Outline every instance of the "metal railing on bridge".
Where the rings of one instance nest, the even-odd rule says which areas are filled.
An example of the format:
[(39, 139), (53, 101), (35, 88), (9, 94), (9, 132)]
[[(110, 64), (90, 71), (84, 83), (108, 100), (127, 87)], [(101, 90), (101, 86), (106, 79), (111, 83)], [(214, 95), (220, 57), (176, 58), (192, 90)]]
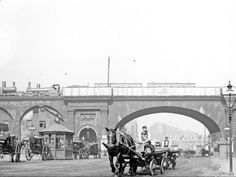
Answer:
[(220, 96), (221, 92), (221, 88), (219, 87), (204, 87), (184, 88), (167, 88), (147, 87), (127, 87), (123, 88), (107, 87), (78, 87), (70, 88), (64, 87), (63, 90), (63, 96)]

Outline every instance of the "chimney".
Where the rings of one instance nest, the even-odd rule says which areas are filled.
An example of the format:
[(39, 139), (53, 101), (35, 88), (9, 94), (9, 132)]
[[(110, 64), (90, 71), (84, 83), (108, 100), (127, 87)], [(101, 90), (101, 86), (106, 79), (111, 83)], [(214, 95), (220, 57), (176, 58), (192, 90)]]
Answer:
[(40, 84), (37, 84), (36, 87), (38, 90), (40, 88)]
[(13, 81), (13, 87), (16, 87), (15, 81)]
[(6, 88), (6, 81), (2, 81), (2, 88)]

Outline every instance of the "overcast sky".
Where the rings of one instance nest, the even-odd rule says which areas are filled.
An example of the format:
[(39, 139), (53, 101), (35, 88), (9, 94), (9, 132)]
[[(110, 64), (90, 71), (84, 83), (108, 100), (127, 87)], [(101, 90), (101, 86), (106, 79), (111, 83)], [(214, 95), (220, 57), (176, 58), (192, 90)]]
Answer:
[(118, 0), (120, 1), (102, 0), (96, 1), (86, 0), (82, 1), (78, 0), (0, 0), (0, 81), (6, 81), (10, 87), (14, 80), (19, 89), (25, 89), (29, 80), (34, 87), (39, 82), (45, 87), (59, 82), (62, 86), (79, 84), (83, 85), (88, 83), (91, 85), (97, 82), (107, 82), (107, 58), (111, 57), (110, 82), (139, 82), (143, 83), (154, 82), (194, 82), (199, 86), (226, 86), (229, 79), (236, 86), (235, 76), (236, 52), (236, 1), (200, 0), (192, 1), (188, 0), (158, 1)]

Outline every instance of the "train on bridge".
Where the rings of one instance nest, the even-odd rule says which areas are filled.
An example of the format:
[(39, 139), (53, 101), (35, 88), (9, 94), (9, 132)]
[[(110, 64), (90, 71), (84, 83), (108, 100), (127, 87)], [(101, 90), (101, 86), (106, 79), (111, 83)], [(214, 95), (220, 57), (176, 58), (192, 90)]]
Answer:
[(37, 84), (35, 88), (31, 86), (31, 82), (28, 83), (28, 86), (25, 91), (18, 91), (16, 85), (14, 81), (12, 85), (13, 86), (8, 86), (7, 88), (6, 81), (3, 81), (2, 83), (2, 87), (0, 87), (0, 96), (60, 96), (61, 94), (61, 89), (59, 84), (53, 84), (52, 86), (48, 87), (41, 87), (40, 84)]
[(32, 87), (29, 81), (28, 86), (24, 91), (18, 91), (15, 82), (13, 82), (12, 86), (7, 86), (5, 81), (2, 82), (2, 87), (0, 87), (0, 96), (172, 96), (216, 96), (220, 95), (221, 91), (221, 87), (196, 87), (196, 83), (149, 83), (145, 86), (141, 83), (96, 83), (92, 86), (85, 85), (87, 86), (75, 85), (61, 88), (59, 84), (54, 84), (49, 87), (43, 87), (42, 88), (40, 84), (36, 84), (36, 87)]

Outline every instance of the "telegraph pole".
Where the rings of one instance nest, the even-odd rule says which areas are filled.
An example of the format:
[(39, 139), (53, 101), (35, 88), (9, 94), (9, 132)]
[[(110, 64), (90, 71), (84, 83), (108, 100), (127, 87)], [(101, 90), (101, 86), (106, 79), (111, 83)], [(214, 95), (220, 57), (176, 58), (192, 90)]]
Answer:
[(107, 81), (107, 85), (109, 88), (110, 84), (110, 57), (108, 57), (108, 73), (107, 77), (108, 75)]

